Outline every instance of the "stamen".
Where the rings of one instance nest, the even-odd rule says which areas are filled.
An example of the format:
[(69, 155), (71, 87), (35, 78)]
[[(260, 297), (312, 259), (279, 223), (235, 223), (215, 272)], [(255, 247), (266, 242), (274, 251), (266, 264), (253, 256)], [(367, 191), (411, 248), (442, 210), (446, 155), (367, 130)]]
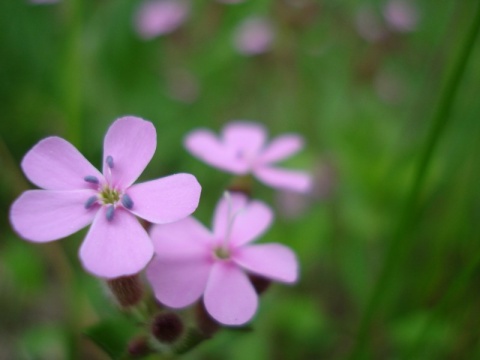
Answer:
[(109, 168), (112, 169), (114, 168), (114, 162), (113, 157), (109, 155), (109, 156), (106, 157), (106, 162)]
[(94, 176), (90, 175), (84, 177), (84, 181), (94, 184), (98, 184), (99, 182), (98, 178)]
[(241, 208), (234, 212), (233, 211), (233, 205), (231, 195), (227, 190), (224, 194), (224, 198), (225, 198), (228, 204), (227, 219), (227, 227), (225, 235), (222, 246), (224, 250), (228, 252), (228, 245), (231, 235), (233, 228), (234, 223), (238, 215), (239, 215), (244, 212), (245, 208)]
[(106, 218), (108, 221), (112, 221), (114, 216), (114, 211), (115, 209), (113, 205), (110, 205), (107, 209), (106, 214)]
[(128, 209), (131, 210), (134, 204), (134, 202), (133, 201), (128, 194), (123, 194), (121, 201), (123, 206)]
[(85, 209), (89, 209), (96, 203), (97, 199), (97, 197), (95, 196), (91, 196), (86, 202), (84, 206), (85, 206)]

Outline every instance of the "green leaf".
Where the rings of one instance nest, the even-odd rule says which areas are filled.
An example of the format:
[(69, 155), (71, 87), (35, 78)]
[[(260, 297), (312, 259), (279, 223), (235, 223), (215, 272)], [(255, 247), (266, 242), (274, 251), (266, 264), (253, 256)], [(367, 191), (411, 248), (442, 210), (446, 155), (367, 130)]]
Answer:
[(124, 317), (117, 317), (106, 319), (86, 329), (83, 333), (101, 348), (113, 359), (120, 359), (126, 355), (126, 351), (128, 344), (132, 337), (138, 333), (138, 328), (129, 320)]

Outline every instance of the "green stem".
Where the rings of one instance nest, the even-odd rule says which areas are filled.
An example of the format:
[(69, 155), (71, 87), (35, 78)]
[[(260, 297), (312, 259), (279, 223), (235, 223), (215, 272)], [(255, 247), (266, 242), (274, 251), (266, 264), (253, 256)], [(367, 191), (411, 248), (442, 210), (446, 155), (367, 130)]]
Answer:
[(378, 310), (384, 296), (390, 280), (398, 263), (400, 263), (411, 246), (412, 240), (406, 239), (407, 232), (414, 226), (415, 219), (418, 214), (418, 207), (419, 199), (424, 184), (431, 160), (441, 138), (451, 118), (450, 113), (470, 56), (474, 47), (475, 40), (480, 30), (480, 9), (477, 9), (470, 28), (469, 28), (441, 95), (439, 102), (431, 122), (431, 128), (419, 158), (414, 179), (404, 206), (404, 211), (398, 226), (393, 235), (378, 279), (375, 285), (360, 324), (355, 346), (352, 353), (352, 358), (358, 358), (364, 355), (365, 348), (375, 314)]
[(456, 278), (451, 286), (449, 286), (449, 290), (443, 296), (441, 301), (430, 315), (427, 321), (423, 326), (418, 337), (406, 357), (407, 358), (418, 358), (414, 356), (425, 343), (425, 336), (430, 328), (434, 323), (434, 319), (438, 319), (439, 315), (445, 311), (449, 305), (451, 305), (456, 295), (462, 291), (466, 286), (470, 284), (469, 281), (478, 269), (480, 265), (480, 254), (478, 254), (470, 264), (466, 267), (463, 270)]

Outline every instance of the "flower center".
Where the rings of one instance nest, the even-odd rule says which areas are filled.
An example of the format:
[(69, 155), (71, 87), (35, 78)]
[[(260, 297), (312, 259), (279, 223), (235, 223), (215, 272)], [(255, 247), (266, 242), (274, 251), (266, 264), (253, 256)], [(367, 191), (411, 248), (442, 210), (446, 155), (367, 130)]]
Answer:
[[(98, 194), (89, 198), (88, 198), (84, 206), (86, 209), (90, 209), (96, 204), (102, 205), (106, 207), (106, 217), (108, 221), (113, 220), (114, 214), (119, 201), (123, 207), (129, 210), (133, 209), (134, 203), (130, 196), (122, 191), (116, 189), (109, 186), (109, 180), (111, 177), (111, 173), (114, 166), (114, 161), (112, 156), (107, 156), (105, 161), (107, 165), (107, 174), (105, 174), (107, 182), (106, 184), (101, 185), (101, 188), (97, 187)], [(90, 175), (84, 176), (84, 181), (94, 185), (99, 185), (100, 181), (97, 177)]]
[(110, 188), (109, 186), (105, 186), (100, 192), (100, 198), (104, 205), (105, 204), (116, 204), (120, 199), (121, 194), (118, 190)]
[(226, 260), (230, 258), (230, 252), (222, 246), (220, 246), (214, 250), (214, 254), (216, 257), (217, 258), (221, 260)]

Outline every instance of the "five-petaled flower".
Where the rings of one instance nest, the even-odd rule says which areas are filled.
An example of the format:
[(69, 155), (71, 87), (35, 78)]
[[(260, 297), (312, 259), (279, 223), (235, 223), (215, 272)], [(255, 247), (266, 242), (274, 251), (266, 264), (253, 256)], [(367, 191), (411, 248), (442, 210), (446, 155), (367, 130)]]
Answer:
[(203, 295), (203, 300), (208, 313), (219, 322), (228, 325), (240, 325), (249, 321), (255, 313), (258, 303), (258, 297), (248, 277), (249, 273), (286, 283), (294, 283), (298, 278), (298, 264), (294, 253), (286, 246), (276, 243), (251, 245), (252, 242), (267, 230), (271, 223), (273, 216), (269, 207), (260, 201), (249, 201), (245, 196), (238, 193), (228, 194), (219, 202), (215, 211), (213, 222), (213, 233), (192, 217), (189, 217), (174, 223), (152, 227), (151, 234), (156, 254), (146, 269), (147, 277), (153, 288), (157, 299), (162, 303), (173, 308), (182, 308), (194, 303)]
[(179, 220), (189, 215), (197, 208), (201, 189), (195, 177), (189, 174), (177, 174), (151, 181), (132, 185), (150, 161), (156, 149), (156, 131), (152, 123), (136, 117), (128, 116), (116, 120), (110, 127), (104, 139), (103, 174), (90, 164), (72, 144), (59, 137), (49, 137), (36, 144), (24, 157), (21, 166), (28, 179), (43, 190), (27, 190), (13, 203), (10, 213), (10, 221), (17, 233), (25, 239), (36, 242), (46, 242), (63, 238), (92, 223), (80, 249), (80, 257), (85, 268), (94, 275), (107, 278), (114, 278), (137, 273), (143, 269), (152, 258), (154, 250), (148, 234), (137, 220), (134, 215), (153, 223), (167, 223)]
[(264, 183), (273, 187), (301, 192), (308, 192), (311, 188), (312, 180), (309, 174), (303, 171), (288, 170), (275, 167), (275, 163), (288, 158), (299, 151), (303, 146), (303, 139), (297, 134), (288, 134), (277, 137), (270, 144), (265, 145), (267, 133), (264, 127), (256, 123), (236, 121), (228, 124), (224, 127), (220, 138), (210, 131), (205, 129), (193, 130), (185, 139), (185, 146), (192, 154), (209, 164), (229, 172), (240, 175), (252, 174)]

